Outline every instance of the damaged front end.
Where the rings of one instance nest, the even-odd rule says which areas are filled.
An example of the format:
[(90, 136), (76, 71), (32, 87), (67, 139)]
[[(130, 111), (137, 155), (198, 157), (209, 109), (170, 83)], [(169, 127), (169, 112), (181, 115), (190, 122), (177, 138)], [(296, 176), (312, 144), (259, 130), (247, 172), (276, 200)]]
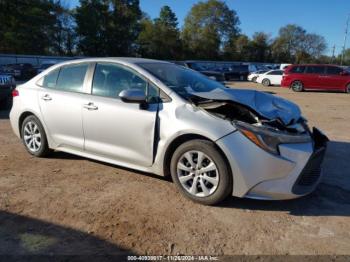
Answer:
[[(192, 94), (191, 101), (197, 106), (218, 117), (231, 122), (240, 132), (252, 142), (269, 153), (275, 154), (279, 154), (279, 145), (284, 144), (314, 143), (313, 134), (309, 128), (306, 119), (301, 116), (301, 111), (297, 105), (285, 99), (261, 92), (250, 90), (234, 90), (216, 90), (206, 93), (196, 93)], [(321, 142), (324, 146), (329, 139), (324, 135)]]

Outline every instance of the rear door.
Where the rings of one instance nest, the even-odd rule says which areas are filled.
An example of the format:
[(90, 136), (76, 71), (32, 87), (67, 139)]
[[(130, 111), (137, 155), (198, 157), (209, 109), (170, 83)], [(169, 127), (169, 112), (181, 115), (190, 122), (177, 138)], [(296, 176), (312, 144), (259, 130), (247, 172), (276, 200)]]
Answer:
[(333, 90), (340, 90), (344, 91), (347, 81), (346, 81), (348, 77), (340, 74), (344, 71), (342, 68), (335, 66), (327, 66), (326, 70), (326, 74), (327, 76), (324, 80), (326, 85), (328, 89)]
[(275, 71), (271, 71), (268, 75), (272, 85), (281, 85), (282, 78), (283, 74), (283, 71), (281, 70), (273, 70)]
[(36, 83), (41, 86), (39, 93), (39, 103), (44, 122), (52, 138), (58, 147), (72, 148), (74, 149), (83, 150), (84, 138), (82, 126), (82, 106), (86, 96), (84, 84), (86, 79), (86, 75), (89, 65), (88, 63), (80, 63), (64, 66), (51, 72)]

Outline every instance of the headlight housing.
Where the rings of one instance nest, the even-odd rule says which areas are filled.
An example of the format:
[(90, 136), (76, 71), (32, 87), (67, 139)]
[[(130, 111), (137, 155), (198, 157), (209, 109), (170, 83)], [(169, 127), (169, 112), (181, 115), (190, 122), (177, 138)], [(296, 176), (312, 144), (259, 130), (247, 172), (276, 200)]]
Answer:
[(255, 144), (264, 150), (271, 153), (275, 154), (279, 154), (279, 150), (278, 145), (282, 144), (307, 143), (312, 141), (310, 134), (306, 132), (302, 134), (294, 134), (288, 133), (264, 126), (257, 126), (238, 121), (234, 124), (242, 134)]

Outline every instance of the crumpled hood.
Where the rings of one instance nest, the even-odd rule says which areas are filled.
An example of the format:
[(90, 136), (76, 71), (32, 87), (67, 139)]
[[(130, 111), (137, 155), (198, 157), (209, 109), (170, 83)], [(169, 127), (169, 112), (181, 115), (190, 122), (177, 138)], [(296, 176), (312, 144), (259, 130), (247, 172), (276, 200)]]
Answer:
[(279, 119), (286, 125), (292, 124), (300, 119), (301, 115), (301, 111), (298, 105), (292, 102), (282, 98), (263, 92), (253, 90), (241, 89), (223, 89), (217, 88), (212, 91), (208, 92), (193, 92), (192, 95), (203, 98), (208, 99), (219, 101), (232, 101), (246, 106), (250, 108), (260, 115), (270, 120)]

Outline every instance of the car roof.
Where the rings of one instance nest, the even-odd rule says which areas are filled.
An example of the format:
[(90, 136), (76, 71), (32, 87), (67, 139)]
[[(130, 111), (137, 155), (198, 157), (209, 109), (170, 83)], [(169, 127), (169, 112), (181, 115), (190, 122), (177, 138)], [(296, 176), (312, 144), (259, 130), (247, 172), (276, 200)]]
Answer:
[(97, 57), (95, 58), (90, 58), (76, 59), (68, 60), (64, 62), (60, 63), (60, 65), (75, 63), (88, 62), (119, 62), (132, 64), (147, 63), (166, 63), (170, 64), (169, 62), (160, 60), (149, 59), (145, 58), (127, 57)]
[(295, 64), (290, 66), (296, 67), (294, 66), (329, 66), (340, 67), (339, 65), (329, 64)]

